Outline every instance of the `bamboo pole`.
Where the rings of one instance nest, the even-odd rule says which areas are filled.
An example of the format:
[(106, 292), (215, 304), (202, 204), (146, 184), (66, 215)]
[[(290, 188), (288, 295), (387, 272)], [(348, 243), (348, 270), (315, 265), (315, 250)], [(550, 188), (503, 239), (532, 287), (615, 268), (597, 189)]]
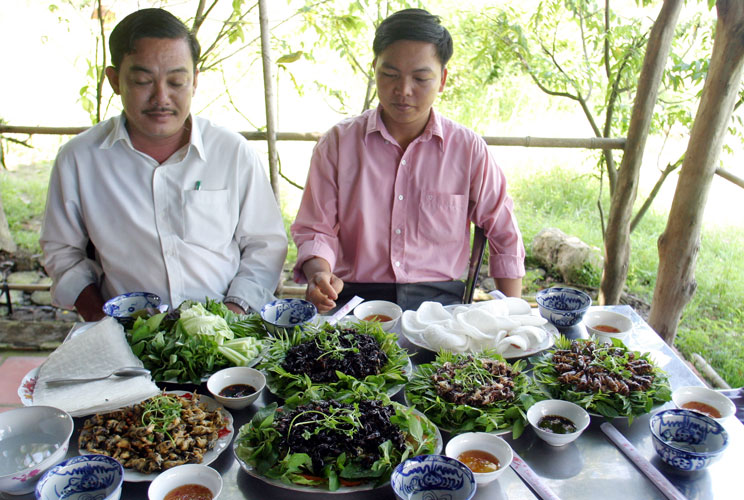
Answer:
[[(543, 148), (608, 149), (624, 149), (626, 138), (603, 138), (599, 137), (581, 138), (523, 137), (490, 136), (482, 136), (489, 146), (515, 146)], [(77, 135), (90, 127), (44, 127), (22, 126), (0, 125), (0, 134), (47, 135)], [(317, 141), (323, 133), (317, 132), (275, 132), (276, 141)], [(267, 140), (267, 133), (263, 131), (241, 131), (240, 134), (248, 140)]]
[(261, 51), (262, 57), (265, 101), (266, 117), (266, 136), (268, 148), (268, 153), (270, 182), (276, 198), (280, 203), (280, 190), (278, 168), (278, 158), (276, 144), (276, 103), (273, 72), (273, 63), (271, 59), (270, 31), (268, 19), (268, 8), (266, 0), (258, 0), (259, 14), (259, 20), (261, 40)]

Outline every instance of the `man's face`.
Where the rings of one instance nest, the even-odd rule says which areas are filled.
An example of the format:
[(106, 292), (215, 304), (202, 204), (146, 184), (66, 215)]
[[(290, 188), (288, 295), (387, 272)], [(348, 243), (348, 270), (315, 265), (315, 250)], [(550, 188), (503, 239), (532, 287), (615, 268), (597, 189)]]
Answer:
[(405, 40), (399, 40), (389, 46), (375, 58), (374, 63), (376, 82), (379, 100), (383, 109), (382, 116), (386, 126), (395, 137), (395, 130), (421, 132), (428, 121), (431, 107), (439, 92), (444, 89), (447, 73), (437, 56), (434, 44), (428, 42)]
[(121, 96), (129, 133), (134, 143), (140, 139), (153, 144), (175, 136), (182, 132), (190, 111), (191, 100), (196, 88), (196, 75), (194, 71), (194, 65), (188, 43), (185, 39), (143, 38), (135, 42), (135, 50), (123, 58), (119, 71), (109, 67), (106, 73), (114, 92)]

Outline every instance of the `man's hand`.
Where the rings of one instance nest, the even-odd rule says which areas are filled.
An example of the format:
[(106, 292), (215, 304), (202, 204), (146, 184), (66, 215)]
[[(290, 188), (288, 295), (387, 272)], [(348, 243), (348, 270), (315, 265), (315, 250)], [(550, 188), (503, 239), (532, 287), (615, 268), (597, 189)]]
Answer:
[(308, 279), (308, 284), (306, 292), (306, 299), (314, 304), (317, 308), (319, 312), (323, 313), (333, 309), (336, 305), (335, 301), (343, 288), (343, 281), (331, 272), (322, 271), (318, 272)]
[(226, 302), (225, 305), (227, 309), (236, 314), (243, 315), (247, 314), (247, 312), (240, 306), (239, 305), (232, 302)]
[(319, 312), (323, 313), (333, 309), (336, 305), (335, 301), (343, 288), (344, 284), (342, 280), (332, 273), (330, 265), (324, 258), (317, 257), (306, 260), (302, 265), (302, 269), (308, 282), (306, 293), (306, 299), (314, 304)]
[(90, 284), (81, 291), (75, 302), (75, 308), (78, 313), (84, 320), (89, 322), (101, 320), (106, 316), (103, 310), (104, 301), (98, 287), (94, 284)]

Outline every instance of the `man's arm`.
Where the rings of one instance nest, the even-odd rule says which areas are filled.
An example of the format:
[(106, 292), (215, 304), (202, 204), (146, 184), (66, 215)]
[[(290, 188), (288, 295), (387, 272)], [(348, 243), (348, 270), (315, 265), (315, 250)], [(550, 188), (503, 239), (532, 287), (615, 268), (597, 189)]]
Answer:
[(512, 297), (521, 297), (522, 289), (522, 278), (517, 278), (513, 279), (507, 278), (494, 278), (498, 289), (507, 296)]
[(319, 257), (315, 257), (308, 260), (302, 265), (302, 269), (308, 284), (306, 291), (306, 299), (314, 304), (321, 313), (326, 312), (334, 308), (336, 305), (335, 301), (343, 288), (344, 284), (342, 280), (332, 273), (330, 265), (325, 259)]
[(98, 287), (94, 284), (90, 284), (82, 290), (75, 302), (75, 308), (79, 315), (86, 321), (97, 321), (103, 319), (105, 316), (103, 309), (104, 301)]
[[(241, 167), (240, 215), (234, 238), (238, 243), (241, 255), (237, 272), (227, 290), (225, 301), (227, 307), (234, 312), (247, 312), (246, 305), (252, 310), (259, 311), (263, 305), (275, 299), (274, 293), (281, 277), (287, 250), (287, 237), (281, 212), (258, 156), (248, 145), (241, 145), (244, 150), (244, 163)], [(240, 303), (229, 301), (232, 296), (240, 299)]]

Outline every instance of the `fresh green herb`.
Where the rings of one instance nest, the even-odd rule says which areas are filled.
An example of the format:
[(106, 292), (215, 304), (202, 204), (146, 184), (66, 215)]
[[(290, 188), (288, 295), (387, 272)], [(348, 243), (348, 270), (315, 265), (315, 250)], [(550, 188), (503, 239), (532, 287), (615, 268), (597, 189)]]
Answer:
[(255, 314), (247, 315), (237, 315), (228, 310), (224, 304), (207, 298), (205, 304), (186, 300), (174, 312), (157, 314), (148, 318), (142, 317), (137, 318), (132, 328), (127, 331), (127, 339), (134, 353), (151, 372), (154, 380), (199, 383), (203, 377), (219, 369), (230, 366), (246, 366), (257, 358), (263, 346), (259, 339), (264, 330), (259, 316)]
[[(514, 438), (519, 437), (524, 430), (527, 410), (536, 400), (544, 399), (529, 377), (522, 373), (524, 362), (520, 360), (509, 366), (497, 352), (487, 350), (479, 353), (463, 354), (441, 351), (432, 363), (419, 365), (406, 386), (405, 395), (408, 404), (418, 409), (443, 430), (454, 432), (482, 431), (487, 432), (511, 429)], [(509, 399), (489, 401), (482, 405), (452, 402), (441, 395), (434, 378), (438, 372), (447, 367), (454, 373), (447, 381), (451, 386), (457, 387), (458, 392), (466, 394), (474, 394), (482, 388), (495, 382), (499, 384), (504, 381), (486, 369), (484, 363), (503, 362), (515, 375), (511, 377), (513, 398)]]
[[(182, 406), (178, 398), (164, 394), (160, 394), (151, 398), (143, 403), (143, 411), (141, 416), (142, 424), (153, 431), (162, 433), (168, 437), (171, 441), (175, 441), (168, 431), (181, 416)], [(150, 435), (150, 440), (154, 439), (154, 436)]]
[[(627, 417), (632, 424), (633, 417), (647, 413), (654, 407), (671, 399), (671, 389), (666, 374), (652, 362), (649, 354), (629, 350), (620, 339), (612, 339), (612, 345), (595, 346), (592, 340), (581, 339), (572, 341), (564, 337), (559, 337), (556, 341), (554, 348), (530, 359), (533, 366), (533, 377), (548, 396), (573, 402), (591, 412), (595, 412), (608, 418)], [(633, 373), (629, 368), (631, 363), (645, 362), (650, 365), (647, 377), (652, 382), (646, 390), (631, 390), (626, 394), (601, 389), (597, 390), (581, 389), (574, 383), (568, 383), (559, 379), (560, 375), (553, 358), (556, 354), (567, 350), (575, 350), (592, 356), (590, 366), (604, 370), (627, 381), (632, 379)]]

